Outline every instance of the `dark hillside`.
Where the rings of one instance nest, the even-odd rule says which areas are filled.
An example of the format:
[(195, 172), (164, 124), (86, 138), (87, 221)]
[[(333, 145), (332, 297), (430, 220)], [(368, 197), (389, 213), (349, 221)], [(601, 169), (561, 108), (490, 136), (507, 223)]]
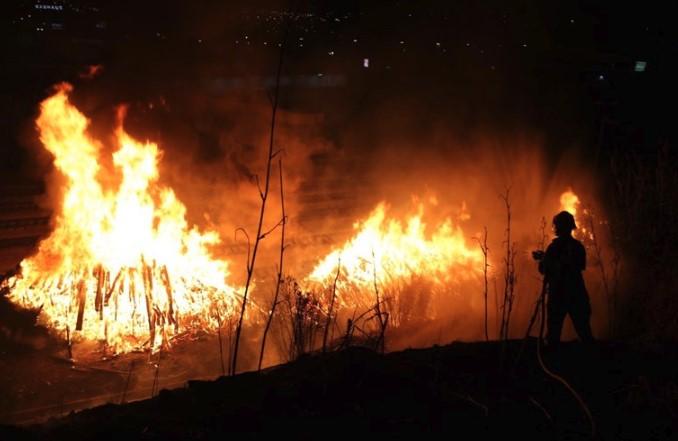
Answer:
[[(69, 440), (141, 439), (148, 440), (193, 439), (224, 439), (236, 432), (284, 432), (296, 439), (309, 439), (334, 435), (338, 431), (349, 433), (416, 431), (426, 433), (446, 432), (484, 438), (588, 439), (592, 430), (584, 412), (570, 392), (543, 372), (537, 362), (534, 341), (530, 341), (520, 364), (500, 363), (501, 345), (493, 343), (454, 343), (449, 345), (380, 355), (366, 349), (354, 348), (324, 355), (305, 356), (293, 363), (272, 368), (260, 373), (253, 372), (215, 380), (189, 382), (186, 388), (170, 391), (164, 390), (154, 399), (123, 405), (109, 405), (72, 414), (68, 417), (24, 429), (5, 429), (9, 438)], [(628, 344), (603, 343), (591, 350), (570, 342), (558, 353), (545, 354), (544, 359), (548, 366), (568, 380), (591, 410), (599, 439), (675, 439), (678, 404), (678, 352), (673, 345), (638, 348)], [(514, 341), (507, 347), (506, 360), (514, 360), (521, 343)]]

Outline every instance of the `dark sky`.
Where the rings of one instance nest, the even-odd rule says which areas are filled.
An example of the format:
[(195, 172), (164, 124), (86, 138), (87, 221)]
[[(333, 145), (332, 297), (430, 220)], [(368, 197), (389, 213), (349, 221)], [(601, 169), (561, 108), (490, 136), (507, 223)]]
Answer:
[[(24, 149), (38, 101), (47, 94), (49, 85), (62, 80), (78, 81), (78, 74), (89, 64), (105, 65), (103, 84), (111, 102), (145, 100), (189, 94), (223, 94), (223, 87), (248, 88), (232, 79), (272, 77), (285, 22), (290, 22), (285, 55), (285, 74), (298, 79), (282, 93), (283, 107), (326, 114), (328, 137), (371, 118), (393, 117), (405, 133), (413, 128), (443, 123), (462, 134), (469, 130), (537, 130), (555, 150), (599, 141), (601, 124), (606, 125), (603, 148), (618, 148), (629, 138), (637, 148), (671, 135), (672, 112), (663, 110), (672, 105), (673, 61), (676, 55), (675, 5), (624, 4), (620, 2), (464, 1), (395, 1), (213, 2), (151, 1), (145, 2), (43, 1), (17, 2), (9, 8), (2, 37), (7, 45), (2, 84), (3, 140), (3, 166), (12, 171), (31, 162)], [(634, 72), (637, 60), (646, 62), (646, 72)], [(317, 82), (337, 80), (336, 87), (317, 87)], [(288, 17), (291, 10), (298, 11), (290, 21)]]

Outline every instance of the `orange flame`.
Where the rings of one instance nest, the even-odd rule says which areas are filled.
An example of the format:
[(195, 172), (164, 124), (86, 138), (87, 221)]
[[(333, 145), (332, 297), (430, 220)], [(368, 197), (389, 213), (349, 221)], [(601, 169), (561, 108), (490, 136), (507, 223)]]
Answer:
[(402, 221), (388, 216), (389, 206), (380, 202), (367, 219), (354, 223), (355, 236), (320, 260), (307, 278), (309, 283), (325, 283), (334, 279), (339, 264), (342, 276), (337, 284), (340, 300), (345, 306), (358, 307), (374, 304), (374, 284), (378, 284), (378, 289), (386, 290), (389, 286), (418, 277), (424, 277), (436, 286), (445, 286), (477, 277), (482, 271), (482, 252), (477, 248), (468, 246), (461, 227), (448, 218), (429, 232), (424, 218), (424, 207), (420, 203), (416, 213)]
[(573, 215), (577, 220), (577, 208), (580, 203), (579, 197), (571, 190), (567, 190), (561, 194), (560, 199), (560, 211), (567, 211)]
[(155, 349), (180, 333), (198, 328), (215, 329), (217, 321), (213, 314), (230, 314), (235, 303), (235, 289), (226, 283), (229, 272), (227, 262), (212, 258), (208, 248), (221, 240), (215, 231), (200, 231), (196, 226), (189, 226), (185, 218), (186, 209), (172, 190), (158, 185), (158, 163), (161, 153), (156, 144), (138, 142), (122, 129), (122, 112), (116, 134), (117, 150), (113, 154), (114, 178), (119, 179), (120, 185), (112, 191), (103, 187), (100, 177), (108, 175), (99, 162), (101, 144), (87, 133), (89, 122), (69, 101), (68, 95), (72, 87), (66, 83), (59, 85), (56, 94), (42, 102), (37, 124), (42, 145), (53, 154), (55, 166), (66, 178), (63, 200), (51, 235), (40, 243), (37, 254), (23, 261), (21, 274), (5, 282), (11, 287), (9, 299), (24, 307), (41, 308), (40, 320), (49, 327), (77, 339), (104, 341), (115, 352), (124, 352), (146, 345)]
[(588, 209), (579, 210), (581, 203), (579, 196), (569, 189), (561, 194), (560, 199), (560, 211), (567, 211), (573, 215), (577, 226), (577, 230), (573, 231), (573, 236), (578, 237), (580, 234), (582, 238), (593, 238), (592, 234), (585, 225), (584, 221), (584, 217), (589, 215)]

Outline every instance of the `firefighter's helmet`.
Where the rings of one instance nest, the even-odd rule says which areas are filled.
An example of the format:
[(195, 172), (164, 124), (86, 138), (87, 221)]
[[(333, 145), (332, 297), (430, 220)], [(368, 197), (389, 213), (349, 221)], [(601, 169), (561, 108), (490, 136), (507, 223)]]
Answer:
[(573, 215), (567, 211), (562, 211), (553, 217), (553, 225), (559, 230), (572, 230), (577, 228), (575, 221), (575, 219)]

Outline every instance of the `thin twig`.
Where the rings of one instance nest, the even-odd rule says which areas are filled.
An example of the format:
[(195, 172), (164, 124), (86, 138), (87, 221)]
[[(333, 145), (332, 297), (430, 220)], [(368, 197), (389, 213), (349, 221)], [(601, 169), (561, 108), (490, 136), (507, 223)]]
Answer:
[(223, 350), (222, 337), (221, 333), (223, 321), (222, 321), (220, 312), (217, 310), (216, 315), (218, 327), (217, 331), (218, 335), (219, 350), (220, 356), (220, 363), (222, 375), (223, 377), (225, 374), (225, 370), (223, 354)]
[[(542, 304), (545, 300), (547, 289), (547, 280), (544, 274), (541, 278), (541, 289), (536, 302), (535, 307), (528, 324), (524, 338), (514, 364), (514, 374), (523, 353), (533, 326), (539, 313)], [(546, 220), (543, 216), (540, 224), (541, 236), (539, 246), (539, 251), (544, 251), (546, 240)]]
[(265, 196), (264, 197), (264, 193), (261, 188), (260, 183), (259, 176), (257, 175), (255, 175), (255, 179), (258, 191), (261, 199), (263, 200)]
[(609, 329), (610, 336), (612, 336), (614, 327), (614, 320), (613, 301), (612, 296), (613, 294), (609, 286), (609, 279), (604, 260), (603, 252), (595, 227), (594, 215), (590, 208), (584, 210), (584, 213), (589, 215), (587, 217), (590, 236), (597, 262), (598, 269), (599, 269), (607, 303), (608, 303)]
[(385, 347), (385, 342), (384, 338), (385, 331), (387, 324), (388, 316), (385, 321), (382, 315), (381, 306), (380, 295), (377, 282), (376, 265), (377, 265), (374, 250), (372, 250), (373, 264), (373, 281), (376, 298), (376, 303), (375, 307), (376, 315), (378, 319), (380, 328), (380, 334), (377, 342), (377, 346), (383, 354)]
[(125, 402), (127, 392), (132, 374), (133, 370), (135, 366), (135, 362), (131, 360), (130, 364), (128, 374), (123, 391), (121, 398), (120, 404), (124, 404)]
[(280, 221), (275, 224), (272, 228), (265, 232), (260, 235), (259, 240), (261, 240), (274, 231), (279, 227), (282, 226), (285, 221), (285, 220), (283, 217)]
[(242, 327), (246, 309), (248, 295), (254, 271), (254, 265), (260, 241), (261, 233), (263, 225), (265, 211), (270, 185), (271, 165), (274, 148), (274, 140), (277, 111), (279, 100), (280, 81), (284, 57), (284, 53), (288, 27), (286, 27), (284, 33), (279, 58), (276, 77), (276, 81), (271, 118), (269, 144), (266, 171), (265, 187), (263, 193), (261, 194), (262, 198), (256, 237), (253, 248), (251, 258), (248, 263), (247, 276), (239, 319), (236, 329), (231, 374), (235, 375), (237, 369), (238, 352)]
[(237, 227), (234, 233), (234, 240), (237, 239), (237, 234), (240, 230), (245, 236), (247, 240), (247, 252), (248, 250), (247, 258), (246, 267), (247, 265), (247, 269), (249, 272), (250, 259), (251, 247), (251, 243), (249, 235), (246, 230), (242, 227)]
[(500, 338), (505, 341), (509, 339), (510, 322), (511, 314), (514, 302), (515, 285), (516, 281), (515, 268), (515, 254), (516, 256), (515, 246), (511, 241), (511, 231), (512, 217), (510, 197), (510, 188), (507, 188), (505, 193), (500, 196), (505, 205), (507, 215), (506, 238), (506, 254), (504, 258), (505, 267), (504, 278), (504, 295), (503, 299)]
[(322, 352), (325, 353), (326, 349), (329, 327), (332, 319), (333, 307), (336, 294), (336, 288), (341, 269), (341, 260), (339, 257), (337, 268), (337, 272), (334, 281), (332, 289), (330, 304), (327, 316), (327, 320), (326, 323), (323, 337), (323, 341)]
[(487, 244), (488, 231), (485, 225), (484, 230), (483, 241), (481, 242), (480, 238), (476, 238), (481, 249), (481, 251), (484, 257), (483, 269), (484, 281), (484, 329), (486, 341), (489, 341), (488, 320), (488, 258), (489, 248)]
[(279, 170), (279, 180), (281, 204), (281, 219), (280, 223), (281, 227), (281, 237), (278, 269), (275, 292), (272, 305), (270, 310), (265, 328), (263, 334), (258, 365), (258, 369), (260, 372), (262, 364), (267, 337), (275, 312), (278, 303), (278, 299), (282, 282), (283, 264), (285, 245), (285, 227), (287, 222), (287, 218), (285, 210), (284, 198), (283, 175), (282, 161), (280, 158), (278, 162)]

